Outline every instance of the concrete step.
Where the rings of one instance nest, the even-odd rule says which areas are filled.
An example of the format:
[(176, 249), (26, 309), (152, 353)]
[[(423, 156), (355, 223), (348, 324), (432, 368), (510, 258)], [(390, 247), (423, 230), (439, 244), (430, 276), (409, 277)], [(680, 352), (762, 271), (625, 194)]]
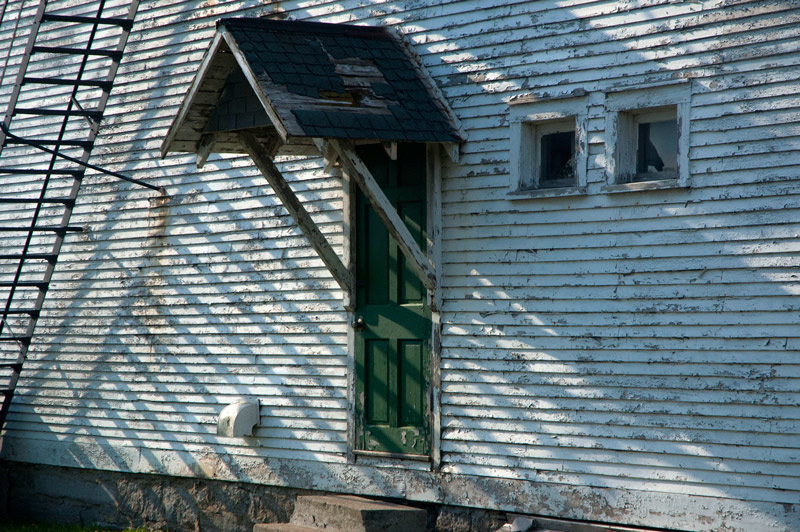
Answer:
[[(309, 495), (307, 496), (298, 496), (290, 524), (315, 530), (323, 529), (327, 532), (424, 532), (426, 525), (426, 512), (420, 509), (348, 495), (337, 495), (327, 496)], [(282, 530), (273, 532), (291, 532), (290, 529)], [(301, 529), (292, 532), (307, 532)]]
[(299, 526), (289, 523), (279, 523), (277, 524), (258, 524), (254, 525), (253, 532), (319, 532), (320, 528), (312, 528)]

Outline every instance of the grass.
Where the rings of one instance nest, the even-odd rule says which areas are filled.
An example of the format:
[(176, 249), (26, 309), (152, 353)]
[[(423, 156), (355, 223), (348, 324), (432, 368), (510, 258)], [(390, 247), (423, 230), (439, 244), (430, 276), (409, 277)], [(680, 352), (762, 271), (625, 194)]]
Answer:
[[(119, 532), (119, 529), (109, 529), (97, 526), (90, 526), (68, 525), (39, 523), (23, 522), (12, 522), (10, 523), (0, 523), (0, 532)], [(150, 532), (144, 528), (138, 528), (136, 529), (127, 529), (123, 532)]]

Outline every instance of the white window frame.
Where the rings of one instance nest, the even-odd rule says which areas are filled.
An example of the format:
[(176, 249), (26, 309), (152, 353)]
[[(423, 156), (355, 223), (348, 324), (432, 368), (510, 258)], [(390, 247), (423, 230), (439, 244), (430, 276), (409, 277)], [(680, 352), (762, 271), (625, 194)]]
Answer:
[[(689, 123), (690, 101), (690, 84), (685, 83), (635, 89), (606, 94), (606, 137), (605, 154), (606, 184), (605, 191), (643, 190), (657, 188), (689, 187), (689, 169), (690, 130)], [(631, 177), (636, 175), (636, 154), (638, 143), (638, 123), (645, 118), (649, 121), (665, 112), (671, 113), (673, 108), (678, 126), (678, 139), (677, 176), (658, 180), (631, 181)]]
[[(510, 103), (510, 182), (508, 190), (511, 199), (530, 197), (544, 197), (579, 194), (585, 194), (587, 166), (588, 161), (586, 125), (588, 112), (586, 96), (570, 96), (543, 100), (533, 97), (529, 97)], [(572, 185), (561, 187), (541, 187), (539, 183), (541, 162), (541, 137), (549, 133), (569, 131), (567, 124), (572, 124), (575, 132), (575, 177)]]

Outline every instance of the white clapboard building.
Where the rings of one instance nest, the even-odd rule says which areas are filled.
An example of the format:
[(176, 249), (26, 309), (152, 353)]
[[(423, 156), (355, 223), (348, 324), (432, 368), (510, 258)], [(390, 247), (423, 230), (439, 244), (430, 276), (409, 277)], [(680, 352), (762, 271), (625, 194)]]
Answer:
[(165, 1), (15, 0), (0, 5), (0, 110), (6, 109), (0, 165), (0, 347), (7, 386), (0, 459), (8, 471), (65, 471), (211, 481), (367, 496), (587, 522), (688, 531), (800, 531), (800, 2), (796, 0), (373, 0), (271, 0)]

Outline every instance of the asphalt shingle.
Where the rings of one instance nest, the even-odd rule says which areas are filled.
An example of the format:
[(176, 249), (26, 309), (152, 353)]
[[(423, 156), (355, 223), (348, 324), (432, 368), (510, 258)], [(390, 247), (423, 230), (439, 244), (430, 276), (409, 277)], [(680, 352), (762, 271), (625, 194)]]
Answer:
[[(281, 110), (293, 116), (305, 135), (338, 138), (438, 142), (456, 142), (460, 140), (450, 124), (443, 107), (426, 87), (416, 67), (402, 49), (402, 44), (384, 28), (249, 18), (222, 19), (219, 24), (228, 30), (258, 79), (267, 97), (279, 102), (298, 101), (297, 98), (274, 98), (279, 90), (307, 99), (301, 107)], [(370, 107), (360, 107), (359, 101), (370, 101)], [(342, 103), (331, 110), (331, 100)]]

